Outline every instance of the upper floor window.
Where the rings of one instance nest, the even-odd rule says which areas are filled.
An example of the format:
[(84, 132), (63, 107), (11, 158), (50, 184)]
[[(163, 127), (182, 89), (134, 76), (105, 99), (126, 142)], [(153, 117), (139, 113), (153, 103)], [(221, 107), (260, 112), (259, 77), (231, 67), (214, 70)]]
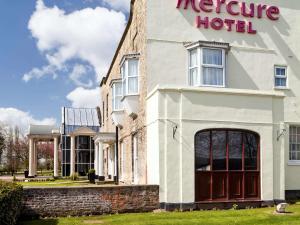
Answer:
[(192, 86), (208, 86), (225, 87), (225, 50), (223, 49), (202, 47), (202, 48), (198, 47), (190, 50), (189, 53), (189, 84)]
[(128, 58), (130, 59), (125, 59), (121, 67), (122, 82), (123, 88), (123, 96), (130, 95), (135, 95), (139, 93), (139, 84), (138, 80), (139, 72), (138, 63), (139, 63), (138, 59), (134, 58)]
[(123, 110), (123, 108), (122, 101), (121, 101), (123, 96), (122, 91), (122, 83), (121, 81), (117, 81), (112, 84), (112, 105), (113, 111), (118, 111)]
[(275, 87), (278, 88), (286, 88), (287, 86), (287, 67), (285, 66), (275, 66)]
[(292, 161), (300, 161), (300, 126), (290, 126), (289, 133), (289, 141), (290, 139), (289, 146), (289, 160)]

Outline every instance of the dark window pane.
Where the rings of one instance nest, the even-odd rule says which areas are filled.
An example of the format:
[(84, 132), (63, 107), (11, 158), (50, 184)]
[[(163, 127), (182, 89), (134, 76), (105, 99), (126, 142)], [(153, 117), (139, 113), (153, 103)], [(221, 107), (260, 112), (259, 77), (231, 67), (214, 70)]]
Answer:
[(226, 131), (212, 131), (212, 145), (213, 163), (213, 170), (226, 170)]
[(62, 141), (62, 148), (65, 149), (70, 149), (70, 137), (68, 136), (63, 136)]
[(229, 131), (228, 134), (228, 139), (229, 157), (229, 170), (242, 170), (242, 133), (237, 131)]
[(196, 159), (196, 170), (199, 171), (209, 171), (211, 170), (210, 159), (210, 132), (201, 132), (203, 133), (198, 133), (195, 138)]
[(251, 133), (245, 133), (244, 136), (245, 160), (245, 170), (257, 170), (257, 164), (258, 146), (258, 139), (256, 135)]

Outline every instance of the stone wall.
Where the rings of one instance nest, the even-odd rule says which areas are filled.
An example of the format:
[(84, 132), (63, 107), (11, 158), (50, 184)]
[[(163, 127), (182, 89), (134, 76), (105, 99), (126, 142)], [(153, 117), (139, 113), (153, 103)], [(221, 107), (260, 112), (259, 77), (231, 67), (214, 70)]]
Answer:
[(157, 186), (143, 185), (145, 186), (118, 186), (96, 187), (75, 187), (53, 188), (30, 188), (24, 189), (24, 201), (23, 199), (24, 208), (22, 213), (22, 217), (57, 217), (72, 216), (95, 215), (115, 213), (140, 212), (147, 212), (159, 208), (159, 187)]
[[(146, 143), (146, 131), (145, 127), (146, 123), (146, 100), (147, 92), (146, 69), (147, 71), (146, 62), (147, 53), (146, 42), (146, 0), (131, 1), (134, 3), (132, 9), (133, 14), (131, 23), (125, 38), (119, 51), (116, 60), (112, 64), (112, 69), (108, 75), (107, 73), (107, 80), (101, 87), (101, 94), (103, 102), (99, 104), (105, 107), (101, 109), (104, 121), (104, 125), (101, 130), (103, 132), (115, 132), (116, 129), (111, 117), (112, 109), (112, 90), (110, 85), (113, 80), (117, 79), (121, 79), (120, 69), (121, 65), (120, 64), (124, 55), (140, 53), (139, 60), (139, 105), (136, 119), (131, 118), (125, 110), (123, 128), (119, 130), (119, 149), (121, 149), (120, 142), (122, 142), (125, 150), (123, 161), (123, 174), (121, 182), (125, 184), (132, 184), (132, 160), (133, 162), (132, 156), (133, 136), (137, 134), (138, 142), (138, 158), (137, 162), (138, 182), (140, 184), (147, 184), (147, 174), (146, 151), (147, 148)], [(107, 177), (107, 150), (110, 148), (114, 148), (114, 145), (104, 145), (105, 151), (104, 157), (105, 163), (105, 174)], [(119, 163), (121, 160), (121, 155), (119, 155)], [(108, 109), (106, 112), (106, 107), (108, 104)]]

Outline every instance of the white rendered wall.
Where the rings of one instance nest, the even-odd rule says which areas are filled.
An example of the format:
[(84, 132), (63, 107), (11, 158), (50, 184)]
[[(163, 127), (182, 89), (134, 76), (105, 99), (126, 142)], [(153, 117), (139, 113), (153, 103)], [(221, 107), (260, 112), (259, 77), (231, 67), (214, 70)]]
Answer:
[[(158, 85), (173, 85), (185, 88), (188, 84), (188, 73), (187, 69), (188, 53), (184, 46), (185, 42), (206, 41), (214, 41), (230, 43), (231, 48), (227, 57), (226, 88), (265, 91), (274, 91), (274, 69), (274, 65), (286, 65), (288, 69), (288, 89), (281, 90), (286, 96), (281, 105), (274, 106), (272, 101), (265, 101), (264, 97), (252, 102), (242, 102), (244, 96), (236, 95), (233, 101), (237, 104), (227, 106), (228, 98), (223, 96), (217, 101), (212, 102), (213, 95), (207, 96), (202, 95), (192, 96), (184, 99), (184, 103), (193, 102), (193, 104), (185, 105), (187, 119), (193, 119), (195, 130), (201, 128), (200, 124), (212, 122), (206, 126), (215, 126), (214, 118), (218, 118), (223, 109), (233, 116), (225, 118), (223, 122), (229, 126), (236, 128), (242, 123), (246, 124), (256, 122), (252, 130), (259, 130), (263, 133), (267, 133), (266, 140), (261, 137), (266, 149), (271, 152), (272, 159), (263, 162), (264, 169), (263, 173), (268, 174), (267, 180), (272, 178), (269, 176), (272, 170), (274, 180), (269, 192), (264, 192), (264, 198), (282, 198), (284, 193), (283, 186), (288, 190), (300, 190), (300, 165), (292, 165), (288, 164), (289, 154), (288, 133), (277, 142), (277, 130), (282, 128), (281, 124), (288, 129), (289, 124), (300, 124), (300, 36), (300, 5), (298, 1), (292, 0), (246, 0), (244, 2), (279, 6), (280, 10), (280, 20), (272, 21), (266, 18), (259, 19), (255, 18), (250, 19), (257, 31), (255, 35), (232, 32), (201, 29), (195, 28), (195, 18), (198, 14), (191, 10), (180, 10), (176, 9), (177, 1), (170, 1), (152, 0), (147, 2), (147, 76), (148, 94)], [(228, 18), (245, 20), (238, 16), (229, 16), (222, 7), (222, 14), (210, 13), (200, 13), (201, 16)], [(169, 130), (173, 128), (169, 124), (162, 126), (160, 120), (159, 125), (159, 131)], [(179, 151), (187, 153), (186, 148), (172, 150), (175, 155), (184, 154)], [(191, 174), (182, 175), (174, 172), (172, 179), (180, 177), (184, 179)], [(196, 111), (190, 109), (196, 105), (205, 104)], [(193, 138), (191, 131), (188, 136), (183, 138)], [(165, 169), (173, 167), (171, 165), (165, 164)], [(164, 186), (174, 185), (166, 181)], [(182, 127), (191, 125), (182, 122)], [(272, 111), (270, 107), (280, 108)], [(166, 144), (173, 147), (173, 142)], [(271, 185), (271, 181), (263, 181)], [(199, 120), (194, 121), (196, 115)], [(266, 129), (266, 124), (271, 127)], [(250, 125), (242, 125), (246, 128)], [(188, 132), (184, 129), (184, 135)], [(161, 141), (162, 135), (158, 136)], [(275, 164), (271, 165), (270, 160)], [(166, 153), (165, 157), (170, 156)], [(173, 198), (177, 201), (181, 200)]]
[[(195, 173), (194, 164), (194, 137), (197, 131), (213, 128), (229, 128), (250, 130), (259, 133), (261, 140), (261, 196), (262, 200), (267, 201), (275, 199), (284, 199), (284, 170), (276, 168), (280, 165), (280, 149), (273, 147), (278, 144), (274, 133), (278, 117), (273, 115), (282, 115), (283, 96), (279, 96), (272, 92), (261, 94), (249, 91), (234, 93), (213, 90), (190, 88), (181, 89), (171, 88), (163, 88), (149, 95), (148, 100), (148, 106), (156, 106), (161, 110), (150, 110), (146, 113), (151, 118), (159, 118), (151, 121), (158, 126), (158, 134), (149, 136), (148, 143), (158, 143), (160, 146), (150, 145), (147, 150), (154, 155), (159, 154), (160, 184), (160, 202), (175, 203), (190, 203), (194, 202), (195, 195), (194, 191), (194, 177)], [(156, 166), (155, 159), (148, 162), (149, 169)], [(173, 139), (173, 129), (176, 124), (178, 128)], [(151, 131), (153, 124), (149, 126), (149, 131)]]

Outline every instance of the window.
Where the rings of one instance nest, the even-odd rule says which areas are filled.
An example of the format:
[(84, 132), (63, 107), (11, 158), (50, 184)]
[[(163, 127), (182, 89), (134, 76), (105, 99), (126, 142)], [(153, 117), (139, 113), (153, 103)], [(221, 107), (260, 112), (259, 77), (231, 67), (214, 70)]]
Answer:
[(208, 86), (225, 87), (225, 50), (216, 48), (195, 48), (190, 50), (189, 55), (189, 84), (192, 86)]
[(292, 161), (300, 161), (300, 126), (290, 126), (289, 133), (289, 140), (290, 138), (289, 145), (290, 145), (289, 149), (290, 155), (289, 159)]
[(108, 102), (109, 96), (107, 93), (106, 98), (106, 119), (108, 119)]
[(125, 159), (124, 161), (125, 157), (125, 146), (123, 142), (121, 142), (120, 145), (121, 146), (120, 151), (120, 179), (123, 180), (124, 178), (124, 163)]
[(135, 134), (132, 138), (132, 183), (134, 184), (138, 184), (138, 143), (137, 134)]
[(287, 67), (283, 66), (275, 66), (275, 87), (278, 88), (286, 88), (287, 86)]
[(113, 111), (119, 111), (123, 110), (122, 99), (122, 83), (120, 82), (114, 82), (112, 85), (112, 103)]
[(134, 95), (138, 94), (139, 90), (138, 81), (138, 74), (139, 76), (138, 69), (138, 59), (132, 58), (134, 59), (126, 59), (122, 65), (121, 70), (122, 79), (123, 91), (123, 96), (130, 95)]
[(102, 103), (102, 125), (104, 125), (105, 115), (104, 111), (105, 105), (104, 100)]

